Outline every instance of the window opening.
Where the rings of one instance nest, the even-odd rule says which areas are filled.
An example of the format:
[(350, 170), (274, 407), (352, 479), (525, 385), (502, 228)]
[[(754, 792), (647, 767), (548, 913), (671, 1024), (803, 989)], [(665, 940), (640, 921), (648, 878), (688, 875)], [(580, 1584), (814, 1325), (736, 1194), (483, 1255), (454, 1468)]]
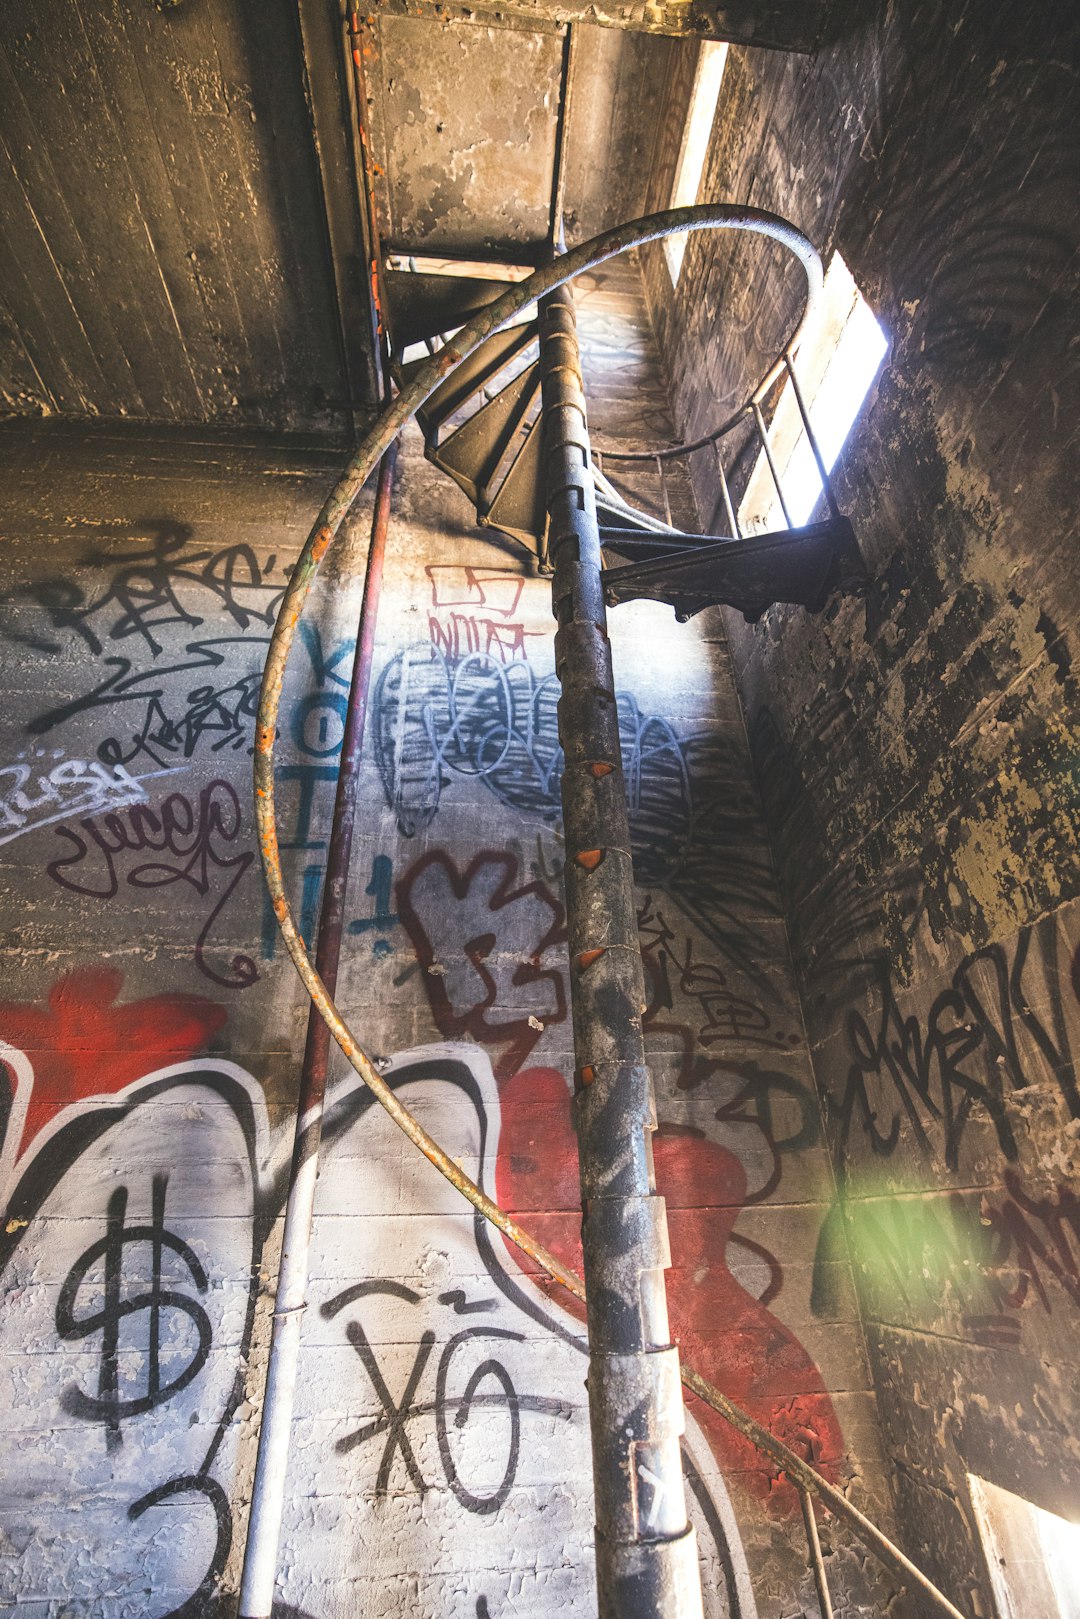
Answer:
[[(858, 289), (840, 253), (834, 254), (825, 278), (821, 313), (799, 347), (794, 366), (827, 472), (833, 468), (887, 352), (888, 340)], [(783, 386), (769, 430), (771, 448), (793, 526), (807, 524), (824, 492), (821, 479), (802, 421), (790, 379)], [(739, 509), (739, 520), (744, 532), (771, 531), (785, 527), (782, 508), (763, 450), (759, 455)]]
[(1080, 1526), (970, 1473), (969, 1483), (977, 1523), (988, 1565), (999, 1619), (1080, 1619)]
[[(725, 42), (705, 41), (700, 46), (688, 113), (682, 139), (670, 204), (673, 208), (693, 205), (697, 202), (729, 46)], [(664, 246), (673, 287), (678, 284), (689, 236), (683, 234), (665, 239)]]

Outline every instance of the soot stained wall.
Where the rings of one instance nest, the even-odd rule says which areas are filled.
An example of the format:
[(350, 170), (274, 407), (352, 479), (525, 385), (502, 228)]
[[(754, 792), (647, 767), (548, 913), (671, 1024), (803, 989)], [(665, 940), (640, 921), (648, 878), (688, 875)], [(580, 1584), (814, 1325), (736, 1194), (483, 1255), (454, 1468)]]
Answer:
[[(1069, 6), (837, 6), (828, 44), (809, 60), (732, 49), (701, 195), (749, 202), (787, 215), (829, 253), (838, 248), (891, 340), (886, 364), (841, 460), (838, 491), (855, 524), (873, 582), (864, 600), (836, 601), (822, 617), (776, 608), (752, 629), (729, 615), (728, 630), (787, 915), (841, 1193), (818, 1254), (850, 1244), (908, 1549), (954, 1594), (989, 1612), (990, 1596), (972, 1541), (968, 1470), (1080, 1520), (1077, 1324), (1080, 1307), (1080, 906), (1077, 902), (1077, 473), (1075, 12)], [(716, 239), (692, 243), (677, 297), (658, 252), (646, 259), (653, 317), (672, 376), (681, 433), (715, 426), (774, 356), (797, 286), (772, 251)], [(694, 486), (706, 518), (718, 502), (712, 467), (699, 457)], [(669, 148), (656, 167), (654, 204), (664, 200), (674, 158)]]
[[(21, 424), (5, 431), (0, 655), (6, 686), (0, 877), (6, 923), (0, 1030), (6, 1087), (0, 1372), (8, 1432), (0, 1463), (0, 1599), (25, 1619), (232, 1612), (249, 1492), (305, 1006), (264, 905), (250, 817), (250, 751), (258, 674), (283, 581), (334, 470), (326, 451)], [(550, 593), (509, 548), (476, 533), (465, 500), (407, 438), (395, 494), (341, 976), (343, 1009), (436, 1137), (555, 1249), (575, 1257), (580, 1216), (573, 1137)], [(612, 620), (658, 1097), (657, 1174), (671, 1211), (671, 1316), (686, 1355), (890, 1523), (869, 1374), (843, 1254), (828, 1257), (829, 1306), (812, 1313), (815, 1243), (835, 1194), (746, 744), (720, 621), (680, 628), (664, 608), (637, 603)], [(332, 1078), (281, 1561), (281, 1602), (310, 1619), (402, 1615), (502, 1618), (594, 1613), (582, 1324), (471, 1217), (339, 1065)], [(280, 740), (280, 820), (291, 893), (309, 937), (317, 902), (367, 526), (363, 504), (319, 587), (291, 671)], [(796, 1504), (786, 1486), (704, 1412), (691, 1409), (687, 1453), (711, 1619), (814, 1611)], [(610, 442), (671, 426), (634, 276), (613, 267), (582, 290), (593, 419)], [(824, 1527), (837, 1600), (862, 1613), (889, 1598), (851, 1546)]]

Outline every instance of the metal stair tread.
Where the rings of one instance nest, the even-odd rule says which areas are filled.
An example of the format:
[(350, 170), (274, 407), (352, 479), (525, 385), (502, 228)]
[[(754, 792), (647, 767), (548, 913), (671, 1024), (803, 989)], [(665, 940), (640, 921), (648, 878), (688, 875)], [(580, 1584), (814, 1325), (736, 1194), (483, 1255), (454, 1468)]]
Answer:
[(504, 293), (513, 283), (509, 281), (396, 269), (386, 269), (383, 279), (388, 307), (388, 322), (395, 347), (399, 353), (411, 346), (456, 329)]
[(534, 362), (437, 446), (428, 445), (429, 459), (457, 481), (483, 515), (489, 503), (489, 491), (540, 389), (539, 362)]
[(464, 405), (507, 365), (525, 351), (539, 336), (536, 322), (527, 322), (496, 333), (456, 367), (452, 374), (434, 391), (416, 413), (426, 438), (434, 437), (444, 422)]

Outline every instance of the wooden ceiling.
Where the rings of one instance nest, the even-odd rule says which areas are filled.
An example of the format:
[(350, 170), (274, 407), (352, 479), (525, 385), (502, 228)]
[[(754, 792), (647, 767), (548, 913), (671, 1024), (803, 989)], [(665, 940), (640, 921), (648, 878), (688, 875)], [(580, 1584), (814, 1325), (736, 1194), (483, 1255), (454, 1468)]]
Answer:
[(372, 404), (370, 396), (351, 400), (296, 6), (284, 0), (237, 6), (233, 0), (187, 0), (160, 10), (148, 0), (4, 0), (0, 33), (0, 400), (9, 410), (342, 432), (352, 404)]
[[(366, 242), (356, 171), (356, 114), (345, 11), (335, 0), (5, 0), (0, 19), (0, 415), (58, 415), (251, 428), (344, 437), (377, 403)], [(548, 231), (565, 25), (536, 5), (527, 16), (386, 0), (362, 21), (369, 47), (366, 69), (381, 228), (387, 247), (406, 252), (534, 257)], [(643, 210), (658, 114), (673, 56), (696, 50), (695, 42), (578, 25), (576, 87), (569, 121), (565, 199), (569, 234), (577, 240)]]

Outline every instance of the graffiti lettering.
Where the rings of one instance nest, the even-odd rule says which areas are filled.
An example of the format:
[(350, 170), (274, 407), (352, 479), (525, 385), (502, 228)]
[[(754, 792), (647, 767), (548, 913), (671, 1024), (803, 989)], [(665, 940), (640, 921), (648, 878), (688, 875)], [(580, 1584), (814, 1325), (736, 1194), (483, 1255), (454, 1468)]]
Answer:
[(515, 615), (524, 587), (524, 576), (510, 569), (482, 569), (453, 565), (429, 565), (426, 570), (431, 586), (431, 607), (428, 620), (429, 641), (446, 657), (454, 661), (477, 652), (505, 664), (527, 658), (526, 638), (540, 636), (544, 632), (530, 629)]
[[(358, 935), (373, 932), (384, 935), (399, 924), (399, 916), (390, 909), (393, 884), (393, 867), (391, 859), (384, 855), (378, 855), (373, 858), (371, 879), (363, 892), (374, 900), (371, 916), (353, 919), (348, 926), (349, 934)], [(389, 954), (392, 948), (386, 937), (377, 937), (372, 944), (373, 954), (379, 956)]]
[[(354, 936), (370, 936), (372, 955), (380, 959), (393, 953), (393, 945), (387, 936), (400, 926), (400, 917), (390, 909), (393, 895), (393, 863), (390, 857), (382, 854), (373, 856), (370, 879), (363, 892), (374, 901), (370, 915), (353, 918), (347, 925), (347, 932)], [(319, 901), (324, 875), (324, 864), (319, 860), (308, 865), (302, 871), (298, 921), (301, 935), (309, 944), (314, 940)], [(264, 961), (276, 959), (280, 933), (270, 897), (264, 890), (261, 938), (261, 954)]]
[[(363, 1325), (354, 1318), (346, 1324), (346, 1337), (361, 1361), (381, 1409), (381, 1415), (336, 1442), (338, 1452), (351, 1452), (379, 1435), (385, 1435), (376, 1477), (375, 1494), (388, 1494), (394, 1459), (399, 1455), (413, 1487), (422, 1498), (430, 1487), (420, 1467), (406, 1427), (411, 1421), (434, 1417), (439, 1457), (447, 1486), (467, 1512), (477, 1515), (496, 1513), (508, 1496), (516, 1476), (520, 1451), (522, 1410), (569, 1418), (569, 1410), (560, 1401), (531, 1396), (519, 1396), (504, 1364), (489, 1356), (471, 1369), (460, 1395), (451, 1393), (456, 1368), (468, 1346), (499, 1340), (522, 1343), (525, 1337), (519, 1332), (494, 1326), (469, 1327), (452, 1334), (443, 1347), (438, 1360), (433, 1399), (423, 1403), (416, 1399), (438, 1335), (428, 1328), (421, 1333), (400, 1401), (394, 1399)], [(459, 1460), (454, 1456), (448, 1413), (454, 1411), (453, 1429), (463, 1433), (475, 1408), (504, 1410), (508, 1417), (506, 1459), (496, 1487), (480, 1493), (463, 1482)], [(371, 1294), (390, 1296), (418, 1306), (422, 1297), (409, 1287), (394, 1281), (369, 1281), (352, 1286), (321, 1307), (326, 1320)], [(484, 1299), (463, 1304), (464, 1294), (439, 1294), (437, 1304), (454, 1304), (456, 1314), (493, 1309), (494, 1301)], [(497, 1384), (500, 1392), (479, 1392), (485, 1382)], [(491, 1424), (485, 1428), (485, 1449), (490, 1445)]]
[[(253, 623), (272, 626), (285, 584), (272, 583), (272, 575), (286, 572), (272, 555), (262, 566), (250, 546), (242, 543), (216, 549), (190, 549), (191, 527), (163, 517), (141, 525), (150, 537), (136, 541), (130, 550), (90, 547), (78, 563), (82, 568), (112, 569), (105, 587), (89, 596), (73, 578), (54, 576), (37, 581), (20, 594), (43, 609), (54, 629), (74, 631), (94, 655), (101, 655), (105, 643), (139, 637), (154, 657), (163, 649), (157, 633), (174, 625), (197, 627), (210, 612), (225, 612), (242, 632)], [(39, 650), (59, 652), (60, 644), (36, 633), (32, 637), (7, 629), (10, 638), (27, 640)]]
[[(965, 1128), (977, 1108), (991, 1119), (1003, 1157), (1016, 1162), (1018, 1148), (1009, 1111), (1008, 1095), (1045, 1076), (1053, 1080), (1073, 1117), (1080, 1117), (1080, 1098), (1061, 1001), (1061, 983), (1067, 981), (1069, 953), (1055, 916), (1019, 933), (1010, 960), (1004, 947), (992, 944), (969, 955), (959, 964), (948, 987), (936, 996), (925, 1019), (901, 1012), (888, 971), (879, 972), (881, 1004), (874, 1033), (860, 1011), (850, 1011), (846, 1027), (852, 1061), (842, 1097), (829, 1099), (829, 1112), (846, 1143), (856, 1113), (875, 1153), (888, 1157), (896, 1150), (905, 1118), (920, 1149), (928, 1156), (933, 1150), (932, 1129), (939, 1128), (945, 1165), (956, 1169)], [(1034, 1009), (1045, 1000), (1045, 1017)]]
[[(41, 1346), (32, 1402), (18, 1402), (0, 1467), (11, 1501), (30, 1456), (39, 1499), (49, 1495), (49, 1534), (17, 1545), (19, 1580), (101, 1600), (136, 1573), (183, 1611), (201, 1612), (213, 1598), (230, 1550), (245, 1379), (260, 1283), (262, 1245), (282, 1206), (288, 1158), (270, 1154), (262, 1088), (230, 1063), (180, 1062), (118, 1087), (113, 1069), (133, 1058), (122, 1018), (164, 1020), (164, 1008), (149, 1000), (115, 1008), (115, 1059), (93, 1064), (100, 1085), (38, 1133), (16, 1164), (0, 1251), (4, 1285), (20, 1304), (0, 1321), (3, 1353), (28, 1340)], [(393, 1130), (363, 1085), (351, 1079), (331, 1088), (324, 1133), (325, 1167), (340, 1189), (316, 1226), (314, 1276), (324, 1277), (323, 1319), (338, 1324), (305, 1342), (302, 1379), (325, 1411), (362, 1413), (332, 1430), (329, 1443), (296, 1453), (297, 1500), (321, 1505), (297, 1540), (298, 1578), (354, 1586), (349, 1547), (343, 1557), (338, 1514), (321, 1508), (379, 1484), (381, 1530), (408, 1518), (407, 1538), (378, 1534), (371, 1577), (399, 1581), (403, 1555), (422, 1569), (432, 1547), (434, 1605), (441, 1611), (502, 1610), (519, 1580), (547, 1580), (547, 1568), (580, 1565), (587, 1580), (579, 1480), (588, 1478), (588, 1433), (578, 1397), (585, 1343), (561, 1309), (548, 1304), (470, 1221), (453, 1221), (441, 1187), (402, 1190)], [(489, 1061), (475, 1048), (438, 1046), (389, 1069), (395, 1090), (416, 1087), (410, 1103), (449, 1110), (461, 1126), (454, 1149), (477, 1159), (480, 1181), (495, 1186), (498, 1099)], [(723, 1479), (692, 1423), (686, 1465), (710, 1580), (721, 1588), (730, 1564), (749, 1594), (745, 1560)], [(513, 1507), (526, 1455), (532, 1465), (550, 1454), (565, 1480), (538, 1519)], [(124, 1165), (154, 1166), (163, 1153), (169, 1170), (142, 1169), (146, 1193), (137, 1192), (125, 1168), (101, 1233), (102, 1181)], [(55, 1020), (34, 1034), (34, 1065), (18, 1066), (19, 1090), (38, 1083), (42, 1044), (68, 1037)], [(179, 996), (177, 1049), (200, 1044), (207, 1030)], [(364, 1215), (372, 1207), (397, 1218), (402, 1242), (390, 1244)], [(748, 1595), (707, 1607), (711, 1619), (755, 1613)], [(466, 1525), (481, 1520), (486, 1536), (484, 1566), (474, 1570)], [(183, 1533), (163, 1532), (163, 1512), (183, 1506)], [(341, 1389), (341, 1358), (354, 1367), (355, 1390)], [(60, 1430), (65, 1444), (41, 1447), (39, 1433)], [(394, 1277), (430, 1277), (421, 1293)], [(88, 1534), (97, 1548), (92, 1566), (84, 1562)], [(49, 1277), (65, 1278), (59, 1305)], [(4, 1029), (19, 1034), (23, 1007)], [(511, 1139), (508, 1165), (523, 1167)], [(62, 1422), (75, 1405), (83, 1422)]]
[[(65, 890), (108, 902), (118, 894), (122, 880), (135, 889), (166, 888), (179, 882), (203, 897), (212, 896), (217, 872), (228, 878), (196, 939), (194, 956), (200, 971), (214, 982), (226, 988), (245, 988), (259, 977), (255, 963), (246, 954), (233, 955), (228, 972), (220, 972), (206, 959), (209, 934), (254, 858), (253, 850), (242, 848), (231, 854), (225, 848), (239, 842), (243, 830), (240, 800), (232, 784), (217, 778), (204, 787), (195, 801), (182, 793), (168, 795), (158, 811), (140, 804), (126, 811), (80, 820), (78, 828), (58, 827), (55, 832), (71, 849), (46, 867), (49, 876)], [(148, 853), (155, 857), (128, 867), (121, 877), (120, 856)]]
[(506, 1048), (495, 1064), (496, 1077), (503, 1078), (520, 1068), (547, 1026), (565, 1021), (566, 987), (560, 948), (564, 943), (563, 906), (542, 882), (521, 883), (518, 857), (503, 851), (482, 851), (463, 871), (447, 853), (437, 850), (417, 860), (397, 886), (398, 912), (417, 956), (436, 1026), (446, 1037), (459, 1038), (466, 1032), (482, 1043)]
[[(75, 1416), (104, 1422), (110, 1450), (121, 1443), (121, 1420), (146, 1413), (192, 1382), (205, 1362), (211, 1346), (211, 1322), (205, 1310), (192, 1298), (163, 1284), (163, 1266), (167, 1252), (179, 1258), (201, 1294), (207, 1291), (208, 1279), (191, 1246), (164, 1228), (167, 1176), (158, 1175), (153, 1178), (151, 1224), (125, 1224), (128, 1190), (120, 1187), (109, 1198), (106, 1235), (87, 1249), (64, 1281), (56, 1307), (56, 1327), (61, 1339), (74, 1340), (101, 1334), (100, 1367), (97, 1395), (91, 1396), (74, 1384), (64, 1394), (63, 1405)], [(121, 1395), (119, 1371), (120, 1328), (126, 1317), (147, 1315), (145, 1362), (145, 1391), (133, 1397)], [(161, 1376), (162, 1314), (169, 1311), (181, 1313), (193, 1325), (197, 1339), (182, 1367), (167, 1381)], [(151, 1249), (151, 1281), (149, 1290), (123, 1295), (123, 1272), (127, 1248), (148, 1243)], [(103, 1271), (102, 1307), (80, 1317), (74, 1313), (81, 1289), (98, 1290), (93, 1274), (100, 1265)]]
[(431, 605), (433, 609), (480, 609), (505, 619), (511, 619), (517, 611), (524, 588), (525, 577), (520, 570), (507, 568), (477, 568), (469, 565), (449, 564), (429, 564), (424, 569), (431, 585)]
[(139, 779), (132, 777), (122, 765), (108, 766), (100, 762), (61, 758), (58, 763), (38, 766), (21, 759), (0, 768), (0, 846), (30, 831), (78, 814), (96, 814), (103, 810), (117, 809), (146, 800), (146, 792)]
[[(525, 661), (504, 662), (479, 652), (455, 659), (429, 643), (418, 643), (397, 654), (383, 667), (373, 703), (375, 755), (388, 801), (405, 836), (413, 836), (434, 821), (445, 791), (455, 782), (475, 780), (507, 806), (555, 824), (559, 818), (562, 759), (556, 716), (559, 687), (555, 675), (539, 678)], [(758, 987), (776, 993), (763, 969), (758, 918), (777, 914), (768, 854), (762, 845), (756, 804), (746, 774), (723, 739), (710, 732), (680, 738), (667, 720), (642, 713), (632, 695), (618, 698), (620, 739), (636, 875), (642, 885), (663, 887), (730, 963)], [(713, 1003), (718, 1037), (728, 1015), (753, 1026), (756, 1014), (718, 1001)], [(728, 984), (733, 1004), (742, 991)]]
[(695, 960), (695, 942), (686, 931), (677, 934), (648, 894), (638, 913), (638, 930), (650, 995), (643, 1026), (654, 1033), (675, 1031), (676, 1025), (660, 1021), (661, 1013), (674, 1009), (676, 989), (697, 1006), (697, 1030), (686, 1029), (680, 1088), (692, 1088), (702, 1082), (715, 1068), (696, 1048), (720, 1045), (722, 1050), (734, 1043), (785, 1049), (798, 1042), (798, 1035), (777, 1030), (766, 1006), (731, 988), (728, 974), (715, 962)]

